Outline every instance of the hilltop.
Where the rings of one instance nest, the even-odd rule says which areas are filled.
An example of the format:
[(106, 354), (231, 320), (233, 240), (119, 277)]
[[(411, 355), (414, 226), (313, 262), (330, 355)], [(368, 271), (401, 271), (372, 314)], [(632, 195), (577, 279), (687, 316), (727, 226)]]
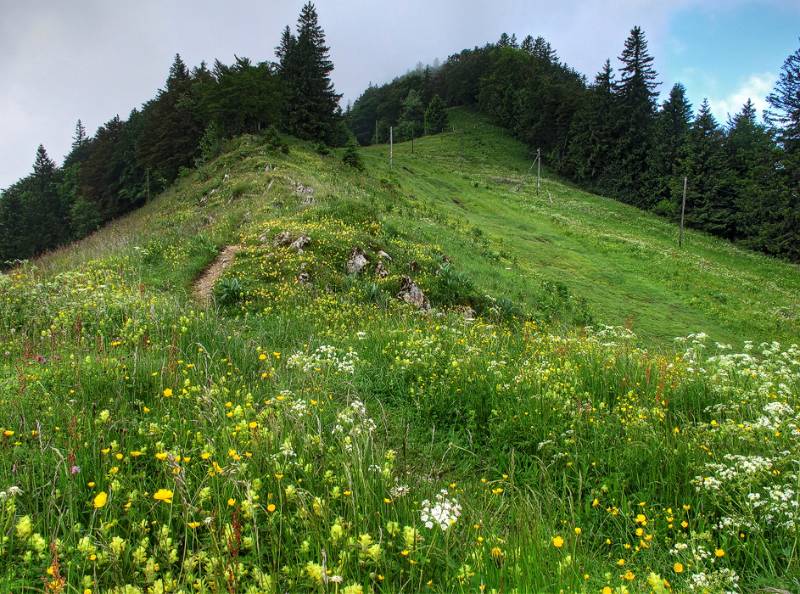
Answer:
[(450, 110), (451, 131), (394, 146), (391, 169), (385, 144), (357, 149), (364, 171), (342, 164), (342, 152), (272, 135), (243, 135), (226, 142), (221, 156), (183, 174), (161, 196), (77, 243), (0, 276), (0, 427), (3, 443), (0, 561), (9, 591), (46, 584), (52, 591), (131, 592), (438, 591), (550, 592), (716, 591), (799, 586), (795, 542), (800, 351), (800, 270), (690, 229), (680, 250), (674, 225), (633, 207), (584, 192), (546, 173), (538, 193), (525, 146), (467, 109)]

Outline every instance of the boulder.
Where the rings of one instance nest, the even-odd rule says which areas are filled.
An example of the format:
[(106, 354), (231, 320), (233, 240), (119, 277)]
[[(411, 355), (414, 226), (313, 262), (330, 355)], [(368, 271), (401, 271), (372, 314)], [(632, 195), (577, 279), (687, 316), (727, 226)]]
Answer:
[(285, 247), (290, 245), (293, 241), (292, 235), (287, 231), (283, 231), (277, 234), (273, 240), (273, 245), (277, 247)]
[(379, 260), (375, 267), (375, 275), (380, 278), (384, 278), (388, 276), (389, 273), (382, 261)]
[(365, 254), (361, 248), (355, 247), (352, 251), (346, 265), (347, 274), (358, 274), (366, 267), (369, 262), (367, 259)]
[(311, 242), (311, 238), (303, 233), (289, 245), (289, 248), (299, 253), (303, 252), (305, 247), (307, 247)]
[(392, 258), (389, 254), (382, 250), (380, 250), (377, 255), (379, 259), (384, 260), (391, 262)]
[(409, 276), (402, 276), (400, 291), (397, 296), (401, 300), (414, 306), (422, 310), (426, 310), (430, 308), (429, 302), (423, 292), (414, 282)]

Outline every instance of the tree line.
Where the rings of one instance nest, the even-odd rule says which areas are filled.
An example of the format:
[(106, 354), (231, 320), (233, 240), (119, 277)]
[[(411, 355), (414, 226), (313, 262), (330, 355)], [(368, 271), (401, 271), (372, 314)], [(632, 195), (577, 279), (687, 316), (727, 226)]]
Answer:
[(224, 139), (245, 133), (273, 133), (278, 130), (300, 137), (339, 146), (350, 138), (330, 77), (333, 67), (315, 6), (309, 2), (301, 10), (294, 33), (287, 25), (276, 53), (277, 61), (256, 62), (236, 56), (233, 65), (216, 60), (211, 68), (205, 62), (192, 69), (176, 54), (163, 87), (151, 99), (122, 119), (117, 115), (99, 127), (93, 136), (88, 136), (84, 125), (78, 119), (70, 151), (59, 168), (41, 144), (36, 153), (32, 172), (0, 193), (0, 267), (41, 253), (91, 233), (102, 224), (144, 204), (148, 197), (166, 188), (185, 170), (217, 155)]
[(770, 107), (762, 124), (750, 99), (722, 125), (715, 119), (706, 100), (694, 111), (682, 84), (675, 84), (659, 105), (658, 78), (643, 30), (634, 26), (624, 44), (617, 73), (608, 59), (592, 81), (561, 61), (545, 38), (526, 36), (520, 44), (514, 35), (503, 34), (496, 43), (464, 50), (449, 57), (441, 66), (419, 68), (382, 86), (369, 86), (347, 112), (347, 122), (360, 144), (386, 141), (389, 125), (407, 130), (408, 104), (437, 100), (448, 106), (467, 106), (479, 110), (534, 149), (540, 149), (554, 171), (583, 187), (670, 218), (679, 218), (684, 176), (688, 178), (686, 225), (735, 241), (743, 246), (800, 262), (800, 48), (786, 59), (773, 92), (766, 98)]

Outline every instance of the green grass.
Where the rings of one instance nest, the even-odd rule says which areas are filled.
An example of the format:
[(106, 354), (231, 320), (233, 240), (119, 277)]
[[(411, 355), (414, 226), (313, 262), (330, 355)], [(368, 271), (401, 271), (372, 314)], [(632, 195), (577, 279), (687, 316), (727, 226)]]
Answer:
[[(263, 137), (230, 140), (221, 157), (186, 175), (155, 201), (84, 240), (0, 278), (0, 591), (150, 593), (407, 592), (657, 592), (690, 590), (692, 580), (702, 580), (708, 593), (730, 590), (735, 575), (743, 592), (766, 587), (796, 590), (800, 584), (797, 552), (800, 359), (797, 312), (798, 269), (689, 231), (684, 251), (675, 249), (675, 229), (661, 220), (546, 177), (538, 198), (522, 145), (468, 112), (450, 113), (463, 137), (449, 133), (397, 146), (391, 171), (384, 146), (362, 149), (363, 173), (340, 162), (342, 151), (322, 156), (310, 145), (291, 141), (288, 154)], [(217, 300), (207, 307), (192, 298), (192, 284), (228, 244), (241, 248), (212, 291)], [(396, 298), (407, 276), (424, 291), (432, 309), (422, 312)], [(461, 506), (441, 528), (423, 512), (437, 504)], [(312, 238), (302, 253), (274, 242), (281, 231)], [(370, 262), (363, 273), (347, 275), (346, 262), (357, 246)]]
[[(702, 330), (721, 342), (780, 339), (797, 342), (800, 331), (800, 268), (744, 250), (705, 234), (687, 231), (684, 249), (677, 249), (677, 226), (619, 202), (585, 193), (546, 175), (537, 198), (535, 169), (529, 173), (531, 159), (523, 146), (480, 118), (466, 111), (453, 111), (450, 118), (457, 131), (415, 141), (413, 156), (410, 143), (395, 145), (393, 170), (388, 168), (388, 150), (383, 146), (366, 149), (365, 158), (372, 176), (387, 179), (422, 213), (414, 230), (430, 240), (441, 237), (439, 219), (442, 215), (454, 219), (468, 232), (443, 245), (484, 287), (509, 293), (535, 307), (533, 287), (542, 279), (565, 284), (574, 295), (585, 299), (599, 323), (629, 326), (650, 345), (667, 345), (677, 336)], [(488, 241), (491, 250), (506, 257), (502, 261), (488, 266), (463, 245), (473, 231)], [(407, 224), (409, 212), (403, 210), (397, 224)]]

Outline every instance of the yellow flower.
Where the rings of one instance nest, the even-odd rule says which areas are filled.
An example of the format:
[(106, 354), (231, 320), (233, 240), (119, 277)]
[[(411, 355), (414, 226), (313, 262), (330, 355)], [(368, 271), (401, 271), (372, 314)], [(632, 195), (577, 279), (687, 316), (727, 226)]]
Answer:
[(93, 508), (98, 509), (104, 507), (107, 503), (108, 495), (105, 491), (101, 491), (94, 497), (93, 502)]
[(227, 505), (232, 507), (233, 506), (236, 504), (236, 499), (234, 498), (229, 498), (227, 501)]
[(3, 432), (3, 436), (6, 437), (12, 437), (15, 433), (14, 431), (10, 430), (4, 430)]
[(496, 560), (500, 560), (503, 558), (504, 554), (501, 548), (496, 546), (491, 549), (490, 553), (492, 558)]
[(717, 548), (714, 553), (717, 558), (721, 558), (725, 556), (725, 552), (723, 549), (719, 548)]
[(173, 391), (171, 388), (167, 388), (163, 390), (163, 396), (167, 398), (172, 397), (173, 395)]
[(552, 538), (552, 545), (556, 548), (560, 548), (562, 547), (564, 543), (564, 539), (559, 535), (558, 535)]
[(166, 489), (159, 489), (154, 493), (153, 498), (157, 501), (161, 501), (165, 503), (172, 503), (173, 495), (173, 491)]
[(634, 573), (630, 570), (628, 570), (622, 576), (622, 578), (628, 581), (631, 581), (635, 579), (635, 577)]
[(602, 590), (602, 594), (613, 594), (613, 593), (612, 589), (608, 586), (604, 586)]
[(265, 353), (261, 353), (258, 358), (259, 358), (260, 361), (263, 361), (267, 359), (267, 355)]
[(161, 461), (166, 460), (168, 456), (169, 455), (165, 452), (159, 452), (155, 454), (155, 458)]
[(578, 536), (580, 536), (582, 532), (582, 529), (579, 527), (575, 527), (574, 529), (574, 533)]
[(681, 573), (684, 571), (684, 567), (682, 563), (678, 562), (677, 562), (673, 564), (673, 569), (675, 573)]
[(269, 513), (271, 513), (275, 512), (276, 508), (276, 505), (272, 503), (269, 503), (266, 508)]
[(201, 524), (202, 523), (195, 521), (191, 521), (193, 522), (189, 522), (188, 525), (191, 529), (195, 529), (199, 527)]

